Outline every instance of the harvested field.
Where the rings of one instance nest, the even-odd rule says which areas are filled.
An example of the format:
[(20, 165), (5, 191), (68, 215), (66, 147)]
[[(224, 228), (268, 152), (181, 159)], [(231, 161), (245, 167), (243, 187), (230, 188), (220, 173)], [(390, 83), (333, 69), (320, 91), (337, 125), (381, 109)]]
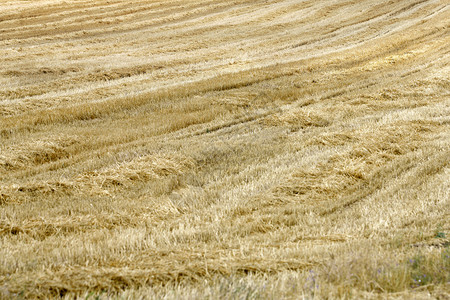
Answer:
[(349, 299), (450, 299), (450, 2), (443, 0), (360, 1), (264, 0), (203, 1), (195, 0), (86, 1), (37, 0), (2, 0), (0, 12), (0, 298), (36, 298), (203, 299)]

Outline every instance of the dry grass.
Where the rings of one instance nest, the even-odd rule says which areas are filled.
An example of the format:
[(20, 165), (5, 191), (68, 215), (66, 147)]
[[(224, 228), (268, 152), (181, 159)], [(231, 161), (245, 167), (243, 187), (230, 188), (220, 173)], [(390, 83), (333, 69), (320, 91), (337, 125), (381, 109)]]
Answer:
[(3, 1), (0, 8), (0, 268), (0, 298), (23, 298), (226, 299), (361, 299), (450, 299), (450, 185), (450, 5), (445, 1), (313, 1), (281, 0), (259, 1), (79, 1), (41, 0), (37, 1)]

